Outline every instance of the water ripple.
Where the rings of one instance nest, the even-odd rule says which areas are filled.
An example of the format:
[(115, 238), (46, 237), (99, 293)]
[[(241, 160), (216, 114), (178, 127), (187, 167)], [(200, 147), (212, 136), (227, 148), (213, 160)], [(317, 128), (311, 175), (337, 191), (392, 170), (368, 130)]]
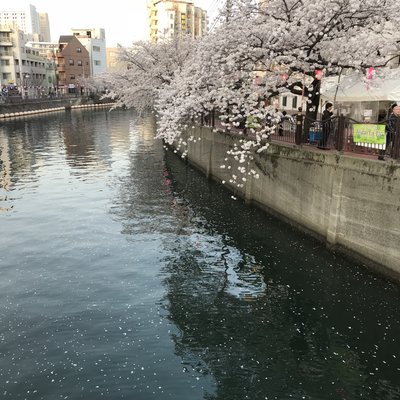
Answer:
[(400, 307), (398, 286), (370, 274), (358, 264), (330, 253), (323, 245), (259, 211), (232, 199), (220, 186), (206, 179), (169, 152), (165, 153), (161, 142), (154, 139), (155, 123), (151, 117), (140, 118), (131, 112), (98, 110), (69, 112), (3, 122), (0, 129), (0, 224), (2, 231), (0, 246), (0, 395), (2, 399), (82, 399), (195, 400), (293, 399), (334, 400), (353, 399), (386, 400), (400, 398), (400, 354), (399, 349)]

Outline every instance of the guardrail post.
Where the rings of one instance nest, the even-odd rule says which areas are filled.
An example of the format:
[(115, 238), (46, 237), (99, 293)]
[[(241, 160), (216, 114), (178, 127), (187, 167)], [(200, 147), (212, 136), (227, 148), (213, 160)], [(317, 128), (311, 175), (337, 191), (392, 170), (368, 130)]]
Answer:
[(336, 150), (341, 151), (343, 151), (344, 147), (345, 129), (345, 118), (342, 113), (338, 118), (338, 122), (337, 127), (335, 144)]
[(302, 112), (299, 111), (296, 116), (296, 124), (295, 139), (295, 143), (296, 145), (300, 145), (302, 143), (303, 129), (303, 123), (304, 117), (302, 113)]
[(396, 118), (395, 129), (395, 136), (393, 141), (392, 154), (392, 158), (397, 159), (399, 159), (400, 157), (400, 117), (398, 117)]

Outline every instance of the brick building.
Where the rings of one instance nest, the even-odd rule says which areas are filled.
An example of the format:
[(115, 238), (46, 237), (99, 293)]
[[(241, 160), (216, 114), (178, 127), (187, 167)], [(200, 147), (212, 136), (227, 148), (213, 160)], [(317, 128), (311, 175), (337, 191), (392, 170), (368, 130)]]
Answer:
[(74, 35), (70, 35), (66, 36), (60, 36), (58, 49), (56, 53), (57, 59), (58, 88), (61, 93), (84, 93), (84, 78), (91, 76), (90, 67), (90, 58), (89, 53), (80, 41)]

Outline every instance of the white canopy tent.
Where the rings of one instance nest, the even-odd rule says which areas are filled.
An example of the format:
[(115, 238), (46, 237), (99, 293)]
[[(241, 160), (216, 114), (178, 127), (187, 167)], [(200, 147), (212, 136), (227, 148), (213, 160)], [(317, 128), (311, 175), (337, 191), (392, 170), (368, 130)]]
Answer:
[(374, 78), (369, 81), (359, 75), (349, 75), (341, 78), (339, 84), (337, 76), (333, 79), (327, 78), (326, 83), (322, 82), (321, 97), (326, 101), (336, 101), (337, 103), (350, 102), (390, 101), (395, 102), (400, 101), (400, 76), (398, 79), (390, 78), (386, 79), (378, 78)]
[(343, 76), (338, 83), (338, 77), (329, 77), (322, 82), (321, 93), (322, 104), (328, 101), (334, 103), (334, 107), (340, 112), (359, 121), (372, 122), (376, 122), (385, 119), (387, 111), (391, 103), (400, 102), (400, 78), (391, 78), (384, 79), (379, 77), (375, 77), (370, 80), (365, 80), (365, 75), (356, 74)]

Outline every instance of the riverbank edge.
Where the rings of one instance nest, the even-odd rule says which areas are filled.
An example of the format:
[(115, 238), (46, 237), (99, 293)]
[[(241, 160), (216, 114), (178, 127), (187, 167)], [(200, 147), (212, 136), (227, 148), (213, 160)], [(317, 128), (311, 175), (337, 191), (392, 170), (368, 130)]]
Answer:
[(79, 108), (89, 108), (108, 107), (112, 107), (115, 103), (95, 103), (87, 101), (83, 101), (82, 98), (72, 98), (70, 99), (50, 99), (48, 100), (44, 99), (31, 102), (27, 102), (4, 104), (0, 104), (0, 120), (22, 117), (37, 114), (49, 113), (51, 112), (62, 111)]
[[(254, 154), (254, 158), (246, 167), (247, 171), (253, 169), (260, 177), (244, 176), (237, 169), (243, 166), (227, 155), (227, 151), (239, 144), (239, 138), (225, 133), (216, 133), (209, 127), (197, 127), (182, 137), (187, 143), (187, 161), (205, 174), (209, 178), (224, 184), (233, 194), (291, 224), (322, 241), (331, 249), (343, 253), (360, 262), (366, 267), (384, 276), (400, 282), (400, 164), (393, 161), (386, 162), (364, 159), (336, 153), (313, 152), (300, 147), (272, 144), (262, 154)], [(239, 187), (230, 181), (233, 170), (244, 187)], [(195, 140), (188, 140), (191, 135)], [(180, 154), (179, 146), (175, 146)], [(225, 167), (231, 165), (231, 170)]]

